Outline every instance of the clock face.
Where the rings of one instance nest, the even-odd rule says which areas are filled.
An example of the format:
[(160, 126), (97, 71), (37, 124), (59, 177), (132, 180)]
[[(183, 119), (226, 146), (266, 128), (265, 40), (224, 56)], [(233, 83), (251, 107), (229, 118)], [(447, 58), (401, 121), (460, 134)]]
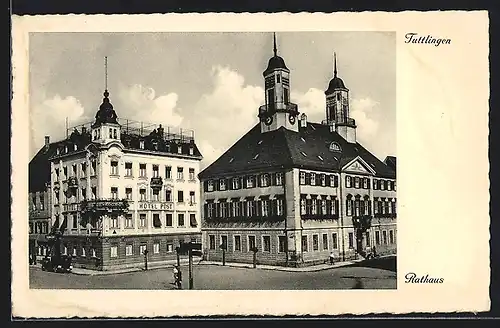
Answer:
[(295, 123), (296, 119), (295, 115), (289, 115), (289, 121), (293, 126)]
[(266, 125), (271, 125), (273, 121), (273, 117), (271, 116), (269, 116), (265, 118), (265, 121), (264, 121)]

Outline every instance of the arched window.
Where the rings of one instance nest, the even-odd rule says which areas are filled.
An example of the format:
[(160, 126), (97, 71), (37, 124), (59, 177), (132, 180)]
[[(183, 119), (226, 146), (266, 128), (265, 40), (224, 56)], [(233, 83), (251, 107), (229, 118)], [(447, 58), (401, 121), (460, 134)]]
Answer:
[(352, 205), (353, 200), (352, 199), (352, 195), (347, 195), (346, 200), (346, 215), (348, 216), (352, 216), (352, 209), (353, 203)]
[(340, 152), (341, 150), (341, 149), (340, 145), (336, 142), (332, 142), (331, 144), (330, 142), (329, 149), (331, 151), (335, 151)]

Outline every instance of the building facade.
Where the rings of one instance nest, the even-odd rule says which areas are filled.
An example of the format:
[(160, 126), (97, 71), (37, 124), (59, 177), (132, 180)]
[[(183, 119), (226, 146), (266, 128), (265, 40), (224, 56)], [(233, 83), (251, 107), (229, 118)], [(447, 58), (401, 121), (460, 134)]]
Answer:
[(150, 263), (176, 259), (176, 247), (183, 242), (201, 242), (200, 207), (200, 185), (197, 177), (202, 156), (196, 145), (193, 131), (176, 131), (172, 128), (118, 119), (106, 89), (103, 101), (92, 124), (86, 124), (73, 128), (66, 139), (58, 143), (55, 154), (50, 158), (50, 189), (52, 193), (52, 225), (64, 232), (61, 253), (72, 255), (74, 266), (100, 270), (139, 265), (145, 261), (145, 255)]
[(46, 255), (48, 250), (45, 236), (50, 232), (51, 226), (51, 203), (50, 162), (48, 160), (55, 150), (54, 146), (50, 142), (50, 137), (46, 136), (44, 145), (29, 163), (29, 199), (28, 203), (29, 211), (29, 252), (31, 261), (34, 261), (38, 257)]
[(383, 162), (356, 141), (356, 121), (350, 117), (349, 91), (337, 75), (336, 60), (333, 78), (325, 91), (326, 103), (326, 117), (322, 123), (308, 123), (306, 113), (300, 114), (297, 105), (290, 102), (290, 72), (283, 59), (278, 55), (275, 42), (274, 54), (263, 74), (265, 87), (265, 104), (259, 108), (258, 116), (261, 121), (199, 175), (202, 185), (203, 220), (202, 225), (204, 254), (207, 260), (221, 261), (223, 255), (227, 261), (242, 262), (252, 262), (255, 254), (258, 263), (276, 265), (300, 266), (324, 263), (332, 252), (338, 261), (366, 255), (374, 251), (379, 254), (396, 253), (397, 215), (396, 178), (395, 157), (390, 156)]

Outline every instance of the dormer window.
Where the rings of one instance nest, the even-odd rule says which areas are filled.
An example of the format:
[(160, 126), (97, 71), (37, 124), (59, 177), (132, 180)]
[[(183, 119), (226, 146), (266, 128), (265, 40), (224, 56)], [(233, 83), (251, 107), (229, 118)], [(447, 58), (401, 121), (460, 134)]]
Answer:
[(221, 179), (220, 181), (219, 179), (219, 187), (220, 187), (219, 189), (223, 191), (224, 190), (226, 190), (226, 181), (225, 179)]
[(177, 152), (178, 154), (182, 154), (182, 146), (180, 143), (177, 148)]
[(69, 147), (65, 146), (65, 153), (68, 153), (68, 148)]
[(139, 147), (140, 149), (144, 149), (145, 147), (145, 145), (144, 140), (140, 140), (139, 143)]
[(316, 186), (316, 174), (314, 173), (310, 173), (310, 184), (314, 186), (315, 184)]
[(214, 187), (213, 180), (208, 180), (207, 185), (207, 190), (210, 192), (214, 190)]
[(307, 157), (307, 154), (305, 152), (301, 151), (300, 153), (305, 157)]
[(336, 142), (332, 142), (329, 147), (329, 150), (332, 151), (341, 151), (341, 149), (340, 145)]
[(351, 178), (350, 176), (346, 176), (346, 187), (349, 188), (351, 187)]
[(253, 158), (255, 161), (259, 156), (259, 154), (256, 154)]
[(194, 155), (194, 149), (195, 148), (191, 147), (189, 149), (189, 155)]
[(262, 187), (266, 187), (269, 186), (269, 175), (267, 174), (262, 174), (261, 177), (261, 185)]
[(74, 144), (74, 151), (77, 151), (78, 147), (77, 144)]

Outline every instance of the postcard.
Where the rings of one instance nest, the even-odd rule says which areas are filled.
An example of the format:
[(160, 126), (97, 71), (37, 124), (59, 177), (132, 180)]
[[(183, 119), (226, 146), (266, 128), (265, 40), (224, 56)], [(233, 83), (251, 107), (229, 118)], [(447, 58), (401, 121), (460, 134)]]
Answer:
[(432, 312), (482, 312), (490, 309), (488, 133), (489, 89), (489, 58), (488, 13), (484, 11), (233, 14), (76, 15), (13, 16), (12, 35), (12, 315), (27, 318), (155, 317), (225, 315), (315, 315)]

